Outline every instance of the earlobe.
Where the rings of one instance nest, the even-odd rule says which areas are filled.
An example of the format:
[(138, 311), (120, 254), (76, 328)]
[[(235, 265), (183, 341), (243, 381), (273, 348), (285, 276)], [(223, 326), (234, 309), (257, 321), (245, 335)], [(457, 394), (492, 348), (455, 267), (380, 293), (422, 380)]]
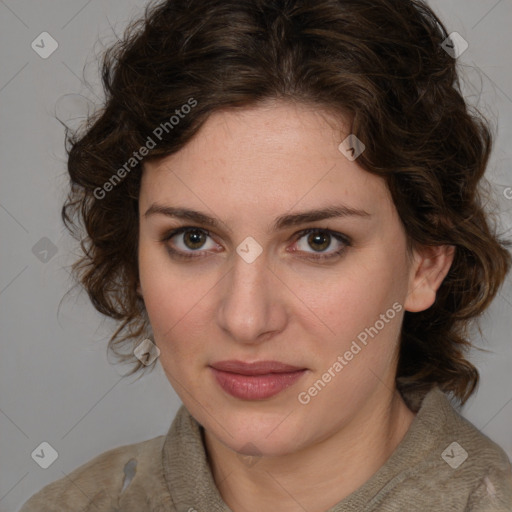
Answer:
[(436, 297), (437, 291), (448, 273), (453, 261), (455, 254), (455, 247), (450, 245), (444, 245), (442, 246), (430, 246), (421, 248), (419, 251), (415, 251), (415, 255), (411, 270), (411, 274), (408, 294), (406, 298), (404, 306), (406, 311), (413, 312), (417, 312), (426, 310), (434, 304)]

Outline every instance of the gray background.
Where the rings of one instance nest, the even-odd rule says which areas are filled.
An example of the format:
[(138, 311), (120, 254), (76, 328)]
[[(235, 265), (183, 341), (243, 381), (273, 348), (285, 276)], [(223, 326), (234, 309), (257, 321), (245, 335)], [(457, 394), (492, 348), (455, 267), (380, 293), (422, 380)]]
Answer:
[[(129, 19), (141, 13), (145, 0), (0, 0), (0, 160), (1, 164), (0, 227), (2, 235), (0, 247), (0, 322), (2, 355), (0, 359), (0, 511), (14, 511), (43, 485), (62, 477), (104, 450), (165, 434), (180, 403), (160, 368), (141, 379), (120, 377), (126, 368), (111, 365), (106, 356), (106, 342), (115, 325), (95, 312), (84, 293), (75, 292), (63, 297), (72, 284), (68, 271), (77, 249), (60, 222), (60, 207), (66, 191), (65, 156), (62, 127), (55, 118), (56, 114), (73, 126), (102, 95), (98, 82), (96, 57), (123, 29)], [(503, 232), (512, 233), (512, 189), (511, 156), (512, 125), (511, 0), (438, 0), (430, 2), (451, 31), (457, 31), (469, 42), (469, 48), (461, 57), (465, 95), (490, 118), (498, 134), (488, 174)], [(474, 352), (472, 359), (481, 371), (482, 385), (463, 410), (465, 416), (512, 455), (512, 289), (510, 277), (482, 321), (483, 335), (475, 333), (474, 342), (491, 352)], [(30, 455), (43, 440), (51, 444), (60, 456), (48, 469), (41, 469)], [(41, 58), (30, 45), (45, 30), (58, 42), (58, 49), (46, 59)]]

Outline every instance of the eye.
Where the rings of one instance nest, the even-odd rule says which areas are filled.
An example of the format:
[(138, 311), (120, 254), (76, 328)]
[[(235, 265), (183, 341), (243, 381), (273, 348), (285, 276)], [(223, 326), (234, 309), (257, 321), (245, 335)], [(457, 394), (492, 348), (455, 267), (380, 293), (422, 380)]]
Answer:
[[(334, 258), (342, 254), (350, 244), (349, 238), (342, 234), (321, 228), (313, 228), (304, 230), (297, 234), (297, 243), (298, 249), (292, 249), (293, 252), (297, 251), (304, 252), (310, 255), (306, 258), (317, 260), (322, 260)], [(312, 252), (308, 251), (308, 248), (313, 248)], [(334, 250), (329, 251), (325, 250), (330, 248)]]
[[(172, 231), (163, 237), (162, 242), (166, 242), (168, 252), (174, 257), (191, 258), (203, 257), (205, 251), (210, 251), (216, 248), (216, 244), (211, 242), (210, 246), (206, 245), (205, 244), (210, 235), (208, 231), (200, 228), (190, 227), (182, 227)], [(177, 240), (171, 244), (170, 243), (173, 239)], [(193, 254), (194, 252), (198, 252), (198, 254)]]
[[(306, 259), (317, 261), (332, 259), (340, 256), (350, 244), (350, 239), (344, 235), (327, 229), (317, 228), (310, 228), (297, 233), (294, 237), (298, 248), (291, 249), (290, 252), (307, 253)], [(173, 258), (182, 259), (186, 259), (206, 257), (208, 253), (217, 249), (218, 245), (212, 240), (208, 246), (208, 238), (212, 238), (207, 230), (195, 227), (187, 226), (175, 229), (165, 235), (161, 241), (165, 243), (168, 252)], [(314, 251), (307, 251), (311, 247)], [(335, 250), (325, 251), (330, 248)]]

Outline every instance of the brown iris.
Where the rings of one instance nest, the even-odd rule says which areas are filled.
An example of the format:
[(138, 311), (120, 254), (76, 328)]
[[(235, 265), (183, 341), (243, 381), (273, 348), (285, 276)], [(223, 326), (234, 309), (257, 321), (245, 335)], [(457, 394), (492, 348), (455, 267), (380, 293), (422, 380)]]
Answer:
[[(205, 233), (199, 230), (188, 230), (184, 235), (184, 242), (187, 247), (191, 249), (198, 249), (204, 245), (205, 241)], [(190, 243), (187, 242), (190, 241)]]
[(325, 249), (329, 246), (330, 242), (330, 235), (323, 233), (311, 233), (308, 237), (308, 243), (313, 246), (311, 247), (316, 250), (314, 246), (315, 245), (320, 245), (322, 246), (317, 249), (320, 251)]

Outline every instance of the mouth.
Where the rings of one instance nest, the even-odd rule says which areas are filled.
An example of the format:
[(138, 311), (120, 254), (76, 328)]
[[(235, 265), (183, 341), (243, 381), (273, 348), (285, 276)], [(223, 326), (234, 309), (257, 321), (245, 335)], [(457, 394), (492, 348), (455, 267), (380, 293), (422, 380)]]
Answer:
[(223, 361), (211, 364), (210, 368), (217, 382), (224, 391), (234, 397), (244, 400), (263, 400), (275, 396), (292, 385), (306, 373), (307, 369), (275, 361), (261, 361), (250, 363), (239, 361)]

